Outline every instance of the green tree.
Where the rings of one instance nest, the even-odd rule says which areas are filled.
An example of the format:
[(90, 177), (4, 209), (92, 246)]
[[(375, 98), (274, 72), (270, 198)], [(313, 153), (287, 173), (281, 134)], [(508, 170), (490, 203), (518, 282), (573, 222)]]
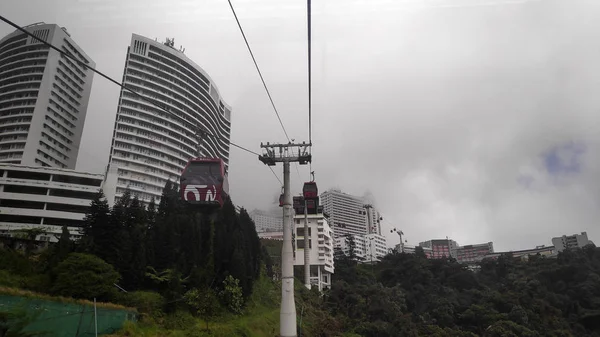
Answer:
[(423, 247), (419, 246), (416, 246), (415, 249), (415, 256), (422, 258), (426, 258), (426, 255), (424, 251)]
[(219, 294), (223, 302), (228, 309), (232, 312), (236, 314), (241, 314), (243, 306), (243, 294), (242, 289), (239, 284), (239, 280), (230, 275), (228, 275), (223, 282), (223, 289)]
[(72, 253), (56, 267), (54, 271), (56, 278), (52, 288), (52, 293), (62, 296), (89, 299), (96, 298), (100, 300), (109, 300), (115, 295), (115, 288), (114, 284), (118, 282), (120, 275), (115, 271), (113, 267), (97, 257), (92, 255), (80, 253)]
[(48, 232), (43, 228), (38, 227), (34, 228), (23, 228), (16, 231), (15, 237), (27, 241), (25, 248), (25, 255), (30, 256), (35, 246), (36, 239), (40, 235), (46, 234)]
[(156, 205), (154, 197), (153, 196), (146, 211), (147, 222), (146, 220), (146, 236), (145, 240), (146, 252), (146, 259), (147, 265), (154, 266), (155, 264), (155, 250), (154, 252), (156, 237), (156, 218), (157, 214)]
[(84, 219), (81, 233), (82, 237), (79, 242), (79, 251), (93, 254), (105, 259), (107, 250), (111, 250), (114, 244), (114, 235), (116, 228), (111, 228), (110, 215), (110, 207), (101, 189), (91, 203), (90, 208)]
[(59, 261), (62, 261), (67, 255), (73, 251), (73, 243), (70, 238), (71, 234), (67, 226), (62, 226), (61, 234), (57, 243), (55, 251)]
[(347, 234), (345, 238), (346, 245), (348, 249), (348, 257), (351, 261), (355, 262), (359, 260), (356, 254), (356, 244), (354, 238), (354, 236), (350, 234)]
[(220, 313), (219, 299), (213, 289), (209, 288), (204, 288), (202, 289), (193, 289), (187, 292), (184, 296), (186, 303), (196, 315), (200, 316), (206, 323), (206, 330), (209, 331), (209, 322)]
[(144, 208), (139, 201), (137, 197), (134, 197), (124, 211), (122, 220), (120, 237), (121, 241), (121, 262), (117, 266), (123, 278), (123, 284), (125, 288), (138, 289), (143, 285), (146, 266), (146, 249), (147, 243), (146, 239), (147, 229), (147, 216)]

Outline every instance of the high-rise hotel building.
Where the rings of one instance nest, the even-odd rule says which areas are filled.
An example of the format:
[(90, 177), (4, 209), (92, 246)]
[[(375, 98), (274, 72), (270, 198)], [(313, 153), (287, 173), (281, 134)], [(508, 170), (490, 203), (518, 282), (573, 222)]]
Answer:
[(376, 234), (381, 234), (380, 213), (373, 207), (364, 207), (369, 204), (365, 199), (360, 197), (351, 195), (335, 189), (331, 189), (322, 193), (320, 197), (324, 210), (329, 216), (329, 222), (333, 229), (335, 238), (344, 237), (349, 234), (357, 235)]
[[(0, 164), (18, 164), (36, 166), (54, 167), (64, 169), (75, 169), (81, 141), (94, 72), (90, 70), (23, 32), (18, 30), (0, 39)], [(70, 55), (91, 67), (96, 65), (91, 59), (75, 42), (65, 28), (54, 24), (36, 23), (23, 28), (35, 36), (59, 48)]]
[(214, 135), (204, 137), (202, 143), (203, 156), (222, 158), (228, 166), (230, 144), (231, 108), (224, 101), (215, 84), (205, 71), (185, 55), (181, 49), (175, 49), (173, 41), (159, 42), (133, 33), (127, 53), (123, 78), (124, 85), (158, 104), (162, 109), (125, 89), (121, 90), (114, 130), (110, 156), (110, 167), (116, 167), (118, 177), (115, 196), (117, 200), (128, 189), (142, 201), (147, 203), (153, 198), (158, 202), (167, 181), (177, 181), (188, 160), (198, 156), (198, 139), (196, 135), (199, 127)]

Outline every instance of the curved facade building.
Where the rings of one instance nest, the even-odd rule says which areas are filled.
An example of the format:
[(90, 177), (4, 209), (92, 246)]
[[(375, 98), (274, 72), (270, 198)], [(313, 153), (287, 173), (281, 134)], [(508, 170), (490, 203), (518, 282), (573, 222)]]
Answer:
[(205, 136), (202, 143), (202, 152), (204, 156), (222, 158), (228, 165), (230, 139), (231, 109), (223, 100), (211, 78), (180, 50), (174, 49), (172, 40), (163, 43), (133, 34), (127, 54), (123, 82), (127, 87), (152, 100), (170, 112), (168, 113), (145, 100), (126, 90), (121, 90), (110, 155), (110, 167), (117, 167), (118, 177), (115, 196), (117, 200), (128, 189), (141, 200), (148, 203), (153, 197), (158, 203), (164, 186), (168, 180), (177, 181), (188, 160), (198, 154), (196, 131), (199, 126), (217, 137)]
[[(33, 38), (19, 31), (15, 31), (0, 40), (0, 163), (7, 163), (75, 169), (93, 77), (94, 73)], [(94, 68), (95, 64), (71, 38), (66, 30), (54, 24), (37, 23), (24, 28), (33, 35), (59, 48)]]

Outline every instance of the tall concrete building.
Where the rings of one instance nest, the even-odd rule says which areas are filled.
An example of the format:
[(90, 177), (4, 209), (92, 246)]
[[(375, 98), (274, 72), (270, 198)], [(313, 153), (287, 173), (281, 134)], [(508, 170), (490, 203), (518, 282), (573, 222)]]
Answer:
[(336, 238), (345, 236), (348, 234), (360, 235), (373, 234), (381, 234), (380, 213), (374, 208), (364, 208), (369, 203), (363, 198), (344, 193), (339, 190), (332, 189), (322, 193), (320, 199), (325, 211), (329, 216), (331, 225), (334, 230), (334, 235)]
[(576, 234), (568, 236), (564, 235), (561, 237), (556, 237), (552, 238), (552, 243), (555, 248), (556, 252), (561, 252), (567, 249), (581, 248), (591, 243), (587, 236), (587, 232), (583, 232), (580, 234)]
[[(76, 165), (94, 73), (81, 65), (35, 39), (17, 30), (0, 40), (0, 163), (6, 163), (74, 169)], [(75, 42), (65, 28), (55, 24), (35, 23), (24, 28), (33, 35), (57, 47), (90, 66), (95, 68), (95, 64)]]
[(185, 55), (181, 49), (175, 49), (173, 39), (162, 43), (133, 33), (127, 52), (123, 80), (125, 85), (140, 94), (151, 99), (170, 112), (168, 113), (145, 100), (126, 90), (121, 91), (116, 118), (109, 162), (110, 166), (117, 167), (118, 175), (116, 190), (116, 199), (120, 198), (127, 188), (142, 201), (147, 203), (153, 198), (158, 202), (167, 181), (177, 181), (188, 160), (198, 156), (197, 147), (198, 141), (196, 134), (199, 126), (217, 137), (205, 136), (202, 143), (203, 156), (222, 158), (228, 165), (230, 144), (231, 109), (223, 100), (214, 82), (207, 73)]

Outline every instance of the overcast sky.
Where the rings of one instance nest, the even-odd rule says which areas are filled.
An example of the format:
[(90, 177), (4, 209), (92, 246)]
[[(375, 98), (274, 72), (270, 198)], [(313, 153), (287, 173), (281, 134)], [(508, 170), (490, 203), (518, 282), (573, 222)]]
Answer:
[[(551, 237), (587, 231), (589, 238), (600, 243), (600, 47), (600, 0), (314, 0), (313, 5), (313, 167), (321, 191), (335, 187), (354, 194), (372, 193), (384, 217), (384, 230), (393, 245), (399, 239), (388, 232), (392, 226), (403, 230), (409, 243), (449, 236), (462, 245), (493, 241), (497, 251), (523, 249), (551, 243)], [(40, 21), (64, 25), (101, 71), (117, 79), (122, 78), (125, 54), (133, 32), (151, 38), (175, 37), (175, 45), (186, 47), (185, 54), (209, 73), (232, 108), (232, 142), (258, 152), (260, 141), (281, 142), (285, 140), (226, 0), (190, 0), (184, 1), (122, 0), (4, 0), (0, 2), (0, 13), (21, 26)], [(306, 1), (294, 0), (236, 0), (232, 1), (291, 138), (307, 141)], [(78, 166), (79, 170), (102, 172), (108, 159), (119, 88), (95, 75)], [(232, 147), (230, 161), (230, 179), (233, 202), (248, 208), (270, 208), (280, 190), (280, 183), (255, 156)], [(301, 179), (293, 166), (291, 178), (296, 194), (310, 171), (300, 165)], [(0, 37), (14, 30), (6, 24), (0, 24)], [(275, 171), (281, 177), (281, 165)]]

